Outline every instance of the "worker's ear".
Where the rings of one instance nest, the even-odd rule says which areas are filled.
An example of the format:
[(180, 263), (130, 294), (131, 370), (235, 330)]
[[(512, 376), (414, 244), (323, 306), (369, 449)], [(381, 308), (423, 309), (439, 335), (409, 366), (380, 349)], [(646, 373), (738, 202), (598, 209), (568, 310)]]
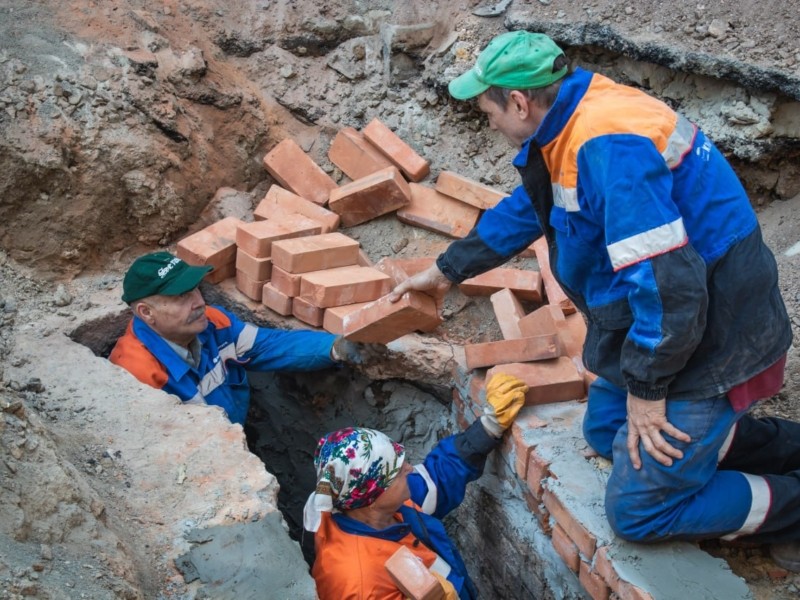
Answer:
[(526, 120), (530, 113), (529, 101), (525, 94), (518, 90), (513, 90), (510, 92), (509, 99), (508, 110), (513, 111), (513, 114), (517, 115), (520, 120)]
[(132, 309), (135, 315), (147, 323), (151, 323), (153, 320), (153, 312), (152, 307), (148, 304), (142, 301), (138, 301), (133, 305)]

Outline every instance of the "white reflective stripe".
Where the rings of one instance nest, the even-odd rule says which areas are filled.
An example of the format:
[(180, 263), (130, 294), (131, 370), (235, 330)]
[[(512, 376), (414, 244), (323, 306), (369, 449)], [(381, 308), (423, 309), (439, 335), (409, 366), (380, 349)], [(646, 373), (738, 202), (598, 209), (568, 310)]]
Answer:
[(434, 562), (429, 569), (429, 570), (438, 574), (445, 578), (447, 578), (451, 571), (451, 566), (440, 556), (436, 553), (436, 558)]
[(201, 405), (205, 405), (207, 404), (203, 395), (198, 391), (198, 393), (190, 399), (183, 402), (183, 404)]
[(731, 428), (718, 453), (718, 464), (722, 462), (727, 454), (731, 446), (737, 430), (738, 428), (738, 421)]
[(433, 514), (437, 505), (437, 489), (432, 479), (424, 465), (414, 465), (414, 470), (423, 477), (427, 485), (428, 492), (421, 506), (422, 510), (425, 514)]
[(245, 324), (245, 325), (236, 342), (236, 353), (240, 356), (253, 348), (256, 338), (258, 332), (258, 328), (250, 324)]
[(206, 397), (212, 393), (216, 389), (225, 383), (226, 379), (225, 369), (223, 360), (222, 359), (207, 373), (206, 373), (200, 381), (198, 387), (201, 394)]
[(691, 149), (696, 133), (696, 127), (683, 116), (678, 115), (678, 120), (673, 132), (668, 139), (666, 149), (662, 152), (662, 156), (670, 169), (674, 168), (681, 162), (683, 158)]
[(612, 265), (615, 271), (630, 265), (679, 247), (686, 243), (687, 236), (682, 217), (672, 222), (638, 234), (609, 245), (607, 249)]
[(552, 185), (554, 205), (564, 209), (569, 212), (577, 212), (581, 209), (579, 207), (576, 188), (566, 188), (557, 183)]
[(750, 486), (752, 497), (750, 511), (744, 523), (740, 529), (725, 536), (722, 539), (730, 540), (740, 536), (754, 533), (761, 527), (767, 515), (771, 502), (771, 492), (766, 480), (762, 477), (743, 473), (739, 473), (747, 479), (747, 481)]

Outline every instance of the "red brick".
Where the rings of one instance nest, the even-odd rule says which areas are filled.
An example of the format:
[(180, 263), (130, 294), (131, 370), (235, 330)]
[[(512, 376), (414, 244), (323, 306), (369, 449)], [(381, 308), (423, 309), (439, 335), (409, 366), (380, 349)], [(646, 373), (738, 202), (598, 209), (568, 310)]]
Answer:
[(323, 234), (338, 229), (340, 221), (339, 215), (285, 189), (278, 185), (272, 185), (265, 196), (254, 211), (254, 219), (260, 220), (280, 218), (287, 213), (300, 215), (320, 223)]
[(276, 289), (271, 283), (267, 283), (263, 286), (262, 295), (262, 303), (269, 308), (280, 315), (287, 316), (292, 314), (292, 298)]
[(438, 176), (435, 187), (439, 192), (482, 210), (494, 207), (500, 200), (509, 195), (502, 192), (450, 171), (442, 171)]
[(654, 600), (652, 595), (638, 587), (626, 581), (620, 580), (618, 593), (620, 600)]
[(585, 558), (591, 560), (595, 552), (597, 542), (596, 537), (587, 530), (582, 524), (578, 522), (568, 510), (554, 494), (549, 490), (544, 490), (542, 497), (543, 502), (552, 516), (577, 546), (580, 551)]
[(525, 479), (532, 494), (537, 498), (541, 498), (543, 491), (542, 481), (548, 477), (550, 473), (549, 468), (549, 464), (537, 453), (536, 448), (532, 448), (528, 456), (527, 469)]
[(292, 299), (292, 313), (297, 319), (315, 327), (319, 327), (322, 325), (324, 316), (324, 309), (315, 306), (300, 297), (296, 297)]
[(575, 358), (582, 358), (584, 342), (586, 337), (587, 329), (586, 323), (583, 317), (578, 311), (567, 316), (563, 322), (556, 322), (559, 337), (563, 353), (568, 356)]
[(417, 557), (405, 546), (400, 546), (396, 552), (385, 562), (385, 567), (391, 578), (405, 597), (415, 600), (441, 600), (444, 596), (444, 591), (437, 579), (428, 569), (421, 560)]
[(559, 339), (554, 335), (544, 335), (532, 337), (468, 345), (464, 346), (467, 368), (470, 369), (511, 363), (544, 360), (556, 358), (560, 355)]
[(301, 289), (299, 297), (313, 305), (321, 308), (373, 301), (387, 294), (393, 289), (390, 278), (376, 269), (355, 265), (351, 267), (307, 273), (302, 276)]
[(280, 268), (273, 265), (271, 276), (271, 283), (275, 289), (285, 296), (292, 298), (298, 296), (300, 292), (302, 274), (297, 274), (289, 273)]
[(568, 568), (577, 573), (579, 569), (581, 561), (577, 547), (557, 523), (552, 530), (551, 539), (553, 546)]
[(430, 172), (429, 162), (421, 156), (383, 123), (375, 117), (363, 130), (363, 135), (371, 143), (412, 181), (418, 182), (425, 178)]
[(579, 399), (585, 397), (584, 381), (573, 362), (567, 356), (531, 363), (513, 363), (505, 364), (494, 367), (487, 372), (487, 379), (499, 372), (510, 374), (520, 378), (529, 386), (529, 390), (526, 394), (526, 405), (532, 405)]
[(246, 296), (258, 302), (262, 302), (263, 285), (268, 282), (264, 280), (254, 280), (245, 272), (237, 269), (236, 274), (236, 288)]
[(411, 291), (405, 293), (397, 302), (392, 303), (385, 297), (367, 305), (360, 310), (344, 317), (344, 336), (353, 341), (385, 344), (404, 335), (423, 328), (431, 328), (433, 324), (441, 322), (434, 299), (421, 292)]
[(515, 472), (520, 479), (525, 480), (527, 473), (530, 454), (533, 448), (525, 439), (523, 435), (519, 435), (518, 432), (513, 432), (511, 437), (513, 442), (515, 454), (515, 464), (514, 466)]
[(356, 180), (394, 164), (387, 158), (359, 132), (351, 127), (345, 127), (338, 132), (333, 141), (328, 152), (329, 159), (335, 165), (348, 177), (352, 180)]
[(322, 327), (327, 331), (334, 334), (339, 335), (343, 335), (343, 322), (346, 315), (356, 311), (370, 303), (368, 302), (352, 304), (327, 308), (324, 314)]
[(515, 339), (519, 339), (523, 337), (533, 337), (530, 335), (523, 335), (519, 323), (520, 319), (525, 316), (524, 310), (518, 299), (510, 289), (503, 289), (492, 294), (490, 298), (494, 311), (504, 339), (508, 340)]
[(270, 152), (265, 155), (263, 162), (268, 172), (279, 182), (281, 186), (319, 205), (324, 205), (328, 200), (330, 193), (337, 188), (336, 183), (291, 139), (287, 138), (274, 147)]
[(261, 258), (267, 258), (271, 256), (271, 248), (274, 241), (321, 234), (321, 226), (318, 222), (299, 215), (286, 214), (281, 219), (256, 221), (249, 223), (243, 223), (238, 226), (236, 234), (236, 242), (238, 247), (254, 257)]
[(401, 222), (456, 238), (464, 238), (475, 225), (481, 210), (438, 192), (434, 189), (418, 184), (410, 183), (410, 203), (397, 211), (397, 217)]
[(529, 492), (527, 490), (523, 490), (523, 495), (530, 511), (532, 513), (536, 516), (544, 533), (550, 535), (552, 529), (550, 521), (550, 516), (543, 504)]
[(273, 244), (272, 252), (273, 266), (278, 267), (289, 273), (303, 273), (343, 266), (355, 265), (358, 260), (359, 243), (346, 235), (336, 232), (327, 234), (298, 238), (280, 241)]
[(608, 546), (604, 546), (597, 549), (594, 558), (594, 571), (601, 576), (612, 591), (618, 593), (621, 581), (608, 555)]
[(420, 272), (425, 270), (430, 267), (434, 263), (436, 259), (432, 257), (401, 259), (383, 257), (375, 264), (375, 268), (385, 273), (397, 284)]
[(610, 590), (608, 586), (600, 576), (592, 571), (590, 565), (585, 562), (581, 561), (579, 569), (579, 580), (593, 600), (609, 600)]
[(215, 269), (204, 278), (210, 283), (217, 283), (235, 274), (236, 246), (236, 230), (241, 221), (233, 217), (227, 217), (211, 225), (184, 238), (177, 243), (176, 256), (189, 264), (198, 266), (212, 265)]
[(238, 248), (236, 256), (236, 267), (237, 271), (241, 271), (247, 274), (251, 280), (270, 281), (272, 266), (270, 258), (258, 258), (252, 256), (240, 248)]
[(368, 267), (372, 267), (374, 266), (371, 260), (364, 250), (360, 247), (358, 254), (358, 259), (356, 264), (360, 266)]
[(520, 300), (541, 301), (542, 293), (542, 281), (539, 272), (509, 268), (496, 268), (464, 281), (459, 285), (459, 289), (466, 295), (473, 296), (488, 296), (503, 289), (510, 289)]
[(533, 246), (543, 281), (548, 303), (560, 306), (565, 315), (570, 314), (575, 312), (575, 306), (569, 299), (553, 276), (550, 263), (548, 244), (544, 236), (542, 236), (533, 243)]
[(565, 321), (565, 317), (561, 309), (558, 305), (544, 305), (521, 318), (518, 324), (521, 331), (524, 336), (542, 335), (549, 334), (557, 334), (559, 330), (557, 324)]
[(329, 209), (340, 215), (342, 224), (348, 227), (362, 223), (393, 211), (409, 203), (410, 199), (410, 191), (409, 186), (396, 167), (389, 167), (340, 187), (330, 193)]

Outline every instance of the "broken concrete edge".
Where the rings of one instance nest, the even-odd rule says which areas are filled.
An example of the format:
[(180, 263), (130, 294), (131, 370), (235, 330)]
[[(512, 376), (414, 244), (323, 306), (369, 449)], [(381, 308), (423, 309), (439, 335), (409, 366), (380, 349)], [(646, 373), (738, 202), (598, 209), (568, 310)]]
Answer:
[(523, 29), (543, 33), (551, 37), (559, 44), (569, 46), (593, 46), (605, 49), (639, 61), (645, 61), (672, 69), (676, 71), (703, 75), (717, 79), (728, 79), (750, 89), (760, 89), (779, 92), (800, 101), (800, 77), (791, 77), (778, 69), (768, 69), (733, 59), (684, 50), (679, 48), (660, 45), (649, 41), (639, 42), (623, 35), (610, 26), (594, 23), (566, 23), (534, 19), (520, 11), (513, 10), (504, 21), (509, 30)]
[[(131, 375), (63, 335), (79, 326), (82, 322), (54, 316), (28, 326), (10, 355), (4, 377), (9, 381), (26, 381), (38, 377), (52, 403), (57, 403), (61, 410), (90, 415), (89, 424), (81, 431), (87, 443), (115, 449), (115, 462), (122, 463), (134, 491), (124, 495), (124, 499), (99, 497), (104, 501), (107, 524), (124, 524), (132, 520), (143, 525), (143, 537), (150, 537), (150, 552), (164, 577), (160, 588), (181, 581), (176, 561), (191, 550), (193, 536), (211, 527), (221, 537), (220, 528), (257, 529), (266, 517), (275, 514), (280, 521), (280, 542), (295, 545), (306, 579), (310, 580), (297, 543), (291, 540), (277, 506), (278, 482), (257, 457), (248, 451), (242, 426), (230, 423), (220, 410), (206, 406), (179, 405), (178, 399), (139, 382)], [(97, 308), (86, 311), (85, 324), (99, 317)], [(106, 298), (104, 302), (92, 302), (107, 312), (114, 302)], [(46, 426), (51, 433), (59, 436), (60, 420)], [(202, 585), (199, 581), (188, 585), (195, 590)]]
[[(581, 578), (574, 574), (576, 581), (587, 581), (616, 592), (620, 587), (633, 586), (655, 598), (695, 597), (698, 581), (702, 581), (703, 597), (712, 600), (751, 599), (752, 595), (743, 579), (732, 573), (725, 561), (713, 557), (689, 542), (668, 542), (652, 545), (632, 544), (615, 536), (606, 518), (604, 504), (605, 489), (611, 462), (593, 455), (581, 434), (585, 403), (580, 400), (524, 407), (498, 450), (502, 460), (496, 461), (499, 477), (518, 484), (530, 501), (528, 506), (547, 532), (556, 524), (560, 525), (578, 549), (585, 576)], [(454, 402), (455, 420), (464, 429), (481, 415), (485, 403), (483, 369), (469, 371), (462, 361), (454, 371)], [(534, 454), (547, 468), (545, 477), (539, 482), (527, 481), (529, 455), (520, 458), (519, 451)], [(608, 564), (600, 566), (600, 549)], [(561, 556), (556, 554), (554, 558), (563, 564)], [(695, 573), (696, 577), (685, 575)]]

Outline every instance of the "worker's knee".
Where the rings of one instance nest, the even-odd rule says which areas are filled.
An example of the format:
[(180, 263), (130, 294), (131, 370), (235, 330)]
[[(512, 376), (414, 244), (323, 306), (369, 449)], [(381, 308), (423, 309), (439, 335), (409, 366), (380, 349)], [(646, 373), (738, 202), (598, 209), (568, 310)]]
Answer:
[(645, 502), (639, 502), (633, 503), (617, 495), (607, 493), (605, 506), (607, 518), (612, 529), (617, 536), (630, 542), (645, 543), (657, 542), (669, 537), (658, 532), (659, 515), (657, 506), (649, 505)]

